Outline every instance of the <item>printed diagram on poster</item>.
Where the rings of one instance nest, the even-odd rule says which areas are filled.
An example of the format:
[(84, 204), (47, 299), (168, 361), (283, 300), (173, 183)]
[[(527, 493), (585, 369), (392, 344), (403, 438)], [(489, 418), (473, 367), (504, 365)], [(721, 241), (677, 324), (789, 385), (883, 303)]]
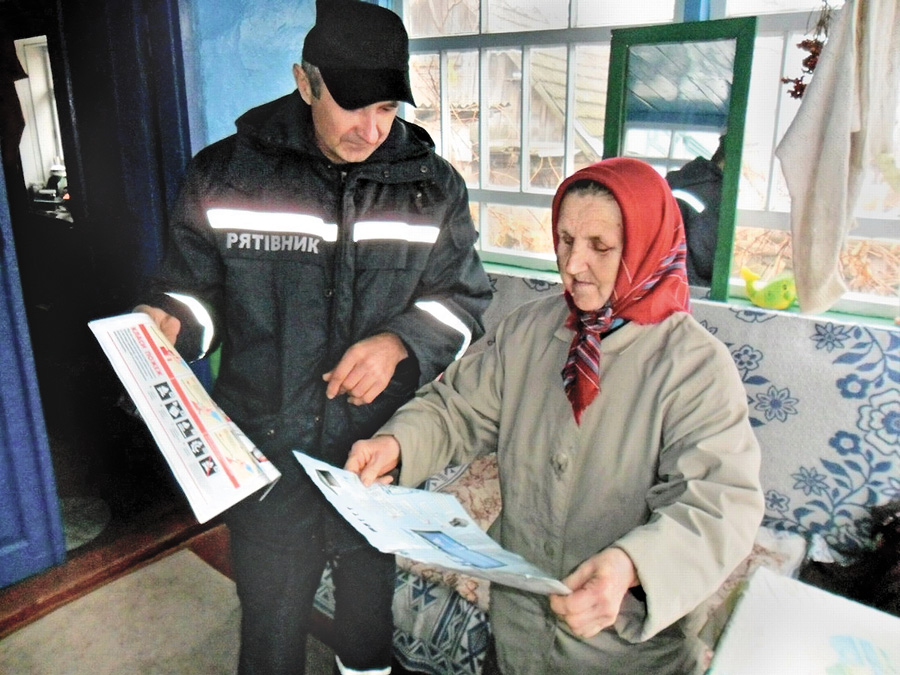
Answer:
[(211, 398), (189, 366), (146, 314), (136, 312), (89, 322), (90, 327), (165, 458), (199, 522), (206, 522), (241, 500), (259, 491), (262, 499), (281, 474)]

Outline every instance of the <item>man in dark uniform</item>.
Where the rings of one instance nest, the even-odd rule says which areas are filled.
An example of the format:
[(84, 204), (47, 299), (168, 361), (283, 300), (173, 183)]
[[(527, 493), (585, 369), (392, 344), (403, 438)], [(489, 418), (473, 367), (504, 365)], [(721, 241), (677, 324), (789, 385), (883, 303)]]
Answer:
[(681, 169), (669, 172), (666, 178), (678, 202), (684, 223), (687, 243), (687, 273), (689, 284), (707, 287), (711, 286), (718, 228), (725, 156), (723, 135), (720, 139), (718, 148), (710, 159), (700, 156), (684, 165)]
[(408, 36), (397, 14), (359, 0), (318, 0), (317, 21), (305, 39), (302, 62), (293, 66), (298, 91), (249, 111), (237, 120), (237, 133), (201, 151), (192, 161), (170, 222), (169, 241), (163, 263), (137, 309), (150, 315), (186, 358), (198, 358), (221, 346), (221, 364), (212, 393), (216, 401), (283, 474), (263, 501), (251, 496), (224, 515), (231, 533), (233, 567), (242, 608), (240, 673), (302, 673), (309, 616), (324, 566), (331, 564), (334, 583), (337, 668), (343, 673), (390, 673), (395, 557), (377, 552), (332, 509), (291, 456), (295, 449), (342, 467), (353, 441), (371, 436), (421, 385), (435, 378), (483, 332), (481, 317), (491, 297), (490, 285), (474, 247), (476, 238), (463, 177), (434, 152), (434, 143), (423, 129), (396, 117), (400, 101), (413, 102), (408, 73)]

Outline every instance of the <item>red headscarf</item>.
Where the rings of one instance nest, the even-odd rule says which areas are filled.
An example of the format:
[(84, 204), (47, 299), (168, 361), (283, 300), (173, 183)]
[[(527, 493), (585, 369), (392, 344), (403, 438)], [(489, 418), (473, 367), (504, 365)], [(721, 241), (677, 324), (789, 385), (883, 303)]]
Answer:
[(618, 320), (626, 320), (641, 324), (659, 323), (675, 312), (690, 311), (689, 291), (685, 267), (686, 250), (684, 229), (678, 205), (665, 179), (650, 165), (640, 160), (620, 157), (604, 160), (579, 170), (564, 180), (557, 190), (552, 207), (553, 246), (558, 247), (558, 222), (560, 205), (569, 187), (575, 182), (586, 179), (602, 184), (610, 190), (622, 212), (624, 235), (624, 249), (614, 289), (606, 306), (595, 312), (583, 312), (577, 309), (566, 291), (566, 296), (571, 312), (566, 325), (576, 331), (562, 375), (576, 420), (580, 422), (581, 413), (599, 392), (599, 337)]

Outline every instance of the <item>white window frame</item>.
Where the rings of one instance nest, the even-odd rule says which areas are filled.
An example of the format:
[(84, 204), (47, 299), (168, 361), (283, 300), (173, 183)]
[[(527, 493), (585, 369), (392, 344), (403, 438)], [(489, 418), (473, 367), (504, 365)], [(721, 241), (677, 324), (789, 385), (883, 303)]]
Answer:
[[(478, 51), (480, 101), (486, 100), (485, 63), (489, 51), (504, 49), (523, 49), (523, 88), (528, 82), (528, 49), (536, 47), (567, 47), (567, 72), (573, 72), (576, 45), (611, 43), (612, 27), (601, 27), (439, 37), (410, 39), (410, 54), (438, 54), (441, 73), (441, 101), (446, 100), (446, 83), (447, 53), (461, 51)], [(468, 186), (470, 201), (479, 205), (479, 223), (487, 223), (487, 204), (550, 209), (554, 190), (528, 186), (529, 169), (527, 152), (522, 154), (519, 187), (506, 189), (493, 187)], [(555, 261), (513, 253), (499, 253), (483, 250), (481, 254), (486, 261), (542, 271), (556, 271)], [(573, 171), (574, 139), (572, 129), (574, 122), (574, 82), (571, 76), (567, 78), (567, 107), (564, 140), (564, 170), (567, 175)], [(478, 129), (480, 175), (482, 183), (489, 174), (490, 153), (485, 151), (488, 119), (487, 115), (480, 115)], [(522, 148), (530, 147), (529, 110), (528, 90), (523, 89), (520, 136)], [(441, 139), (436, 139), (443, 148), (449, 147), (449, 106), (442, 105)]]
[[(574, 59), (576, 45), (610, 43), (613, 29), (621, 26), (578, 28), (512, 33), (478, 34), (410, 39), (410, 54), (438, 54), (441, 71), (441, 102), (446, 101), (446, 56), (448, 52), (479, 50), (480, 100), (485, 100), (484, 64), (488, 50), (510, 48), (523, 49), (523, 68), (527, 67), (527, 48), (566, 45), (568, 65), (564, 171), (567, 176), (573, 171)], [(550, 209), (553, 191), (528, 187), (528, 153), (523, 153), (519, 188), (501, 189), (469, 186), (470, 201), (478, 204), (479, 220), (483, 227), (487, 220), (486, 211), (489, 204)], [(794, 33), (806, 33), (813, 23), (811, 18), (818, 10), (759, 15), (757, 21), (757, 37), (781, 35), (784, 43), (782, 61), (803, 56), (790, 39)], [(497, 253), (482, 249), (480, 253), (490, 269), (518, 275), (557, 279), (555, 262), (513, 253)], [(848, 292), (832, 309), (864, 317), (892, 318), (897, 315), (898, 297), (877, 298)], [(790, 231), (790, 213), (768, 210), (774, 179), (769, 180), (766, 211), (737, 209), (735, 227), (762, 227)], [(853, 236), (896, 239), (896, 220), (861, 218)], [(480, 182), (488, 176), (490, 153), (485, 151), (487, 115), (479, 115)], [(523, 73), (521, 146), (529, 148), (527, 73)], [(442, 105), (441, 147), (447, 147), (449, 128), (449, 106)], [(743, 280), (734, 277), (729, 284), (729, 297), (746, 297)], [(725, 0), (711, 0), (710, 19), (725, 18)], [(775, 129), (779, 128), (777, 117), (781, 114), (781, 101), (787, 97), (786, 86), (779, 81), (772, 84), (778, 90)], [(773, 137), (769, 176), (781, 171), (774, 150), (780, 138)], [(684, 0), (677, 0), (675, 17), (684, 17)], [(486, 17), (486, 2), (481, 2), (482, 26)]]
[[(806, 33), (812, 25), (811, 16), (819, 10), (808, 12), (759, 15), (757, 19), (757, 38), (779, 36), (783, 37), (782, 67), (793, 59), (799, 63), (804, 53), (798, 49), (791, 38), (798, 33)], [(772, 138), (768, 172), (770, 178), (767, 189), (765, 210), (737, 208), (735, 227), (751, 227), (791, 232), (790, 211), (770, 210), (775, 175), (781, 171), (779, 161), (775, 155), (775, 149), (781, 140), (781, 136)], [(892, 319), (898, 315), (898, 296), (877, 296), (848, 291), (832, 307), (829, 311), (879, 319)], [(857, 221), (857, 228), (852, 231), (852, 236), (857, 237), (898, 240), (898, 228), (896, 219), (859, 217)], [(776, 130), (781, 128), (780, 118), (783, 113), (783, 104), (788, 100), (787, 85), (774, 81), (771, 86), (777, 91), (774, 126)], [(739, 276), (732, 276), (729, 280), (729, 297), (747, 299), (745, 283)]]

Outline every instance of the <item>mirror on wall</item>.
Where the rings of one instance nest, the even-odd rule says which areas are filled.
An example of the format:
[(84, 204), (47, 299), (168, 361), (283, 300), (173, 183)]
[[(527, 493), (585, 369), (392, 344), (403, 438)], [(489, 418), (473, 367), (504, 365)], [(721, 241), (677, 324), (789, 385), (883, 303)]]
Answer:
[(604, 135), (604, 157), (631, 156), (646, 160), (668, 179), (682, 210), (688, 238), (690, 280), (692, 285), (710, 287), (709, 298), (726, 300), (734, 236), (734, 228), (744, 126), (756, 24), (756, 17), (745, 18), (694, 22), (613, 30)]

